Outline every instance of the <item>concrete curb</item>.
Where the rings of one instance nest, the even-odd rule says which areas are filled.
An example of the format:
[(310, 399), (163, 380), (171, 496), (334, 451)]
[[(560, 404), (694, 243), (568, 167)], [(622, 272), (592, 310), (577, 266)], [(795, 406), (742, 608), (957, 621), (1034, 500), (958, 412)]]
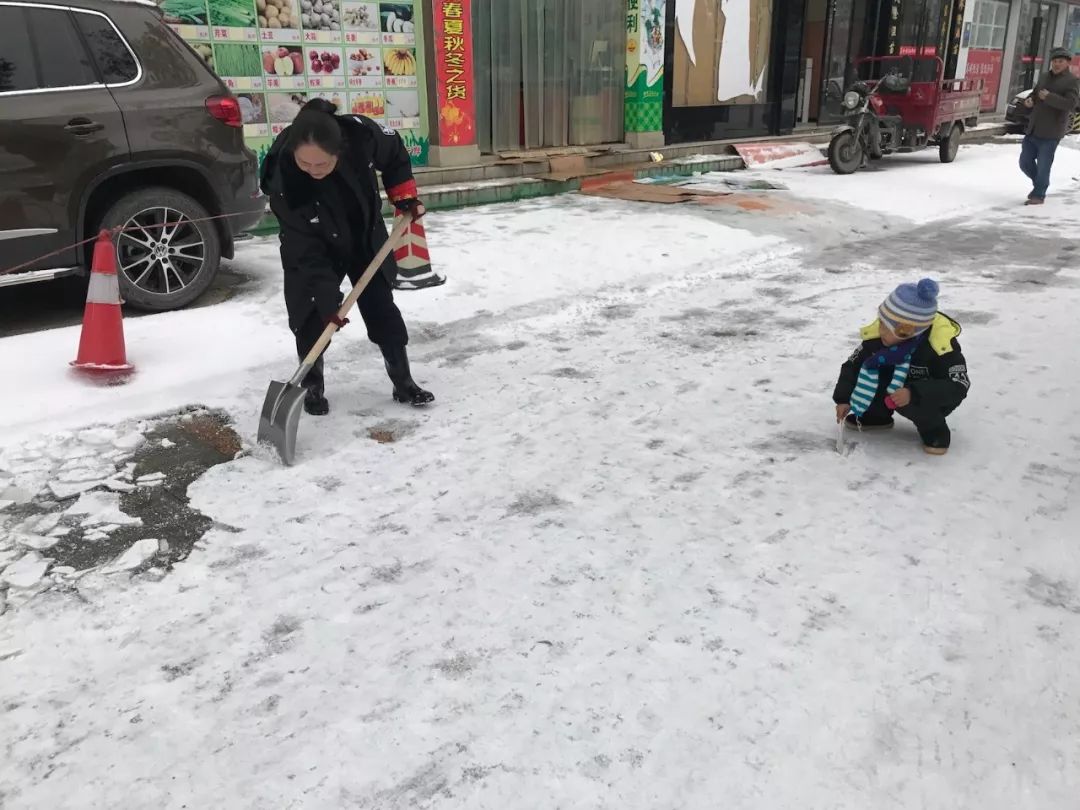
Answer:
[[(622, 180), (684, 177), (713, 172), (737, 171), (745, 168), (741, 158), (732, 154), (732, 141), (701, 143), (655, 150), (665, 155), (676, 152), (677, 156), (658, 162), (641, 162), (640, 158), (648, 156), (647, 150), (628, 150), (622, 153), (611, 153), (586, 162), (595, 169), (583, 171), (581, 177), (555, 178), (544, 176), (551, 169), (547, 161), (515, 164), (515, 168), (528, 167), (543, 170), (544, 174), (529, 176), (519, 174), (482, 180), (440, 184), (424, 184), (425, 175), (438, 176), (422, 170), (417, 171), (421, 197), (429, 210), (438, 211), (524, 200), (578, 191), (583, 187)], [(963, 143), (971, 145), (991, 142), (1006, 132), (1004, 124), (993, 124), (980, 127), (965, 134)], [(802, 136), (794, 135), (760, 140), (779, 143), (801, 140), (816, 145), (829, 143), (829, 132), (817, 131)], [(269, 212), (260, 224), (249, 232), (255, 235), (271, 235), (278, 231), (276, 219)], [(383, 216), (391, 217), (394, 211), (383, 195)], [(635, 163), (618, 163), (617, 158), (632, 156), (640, 160)]]

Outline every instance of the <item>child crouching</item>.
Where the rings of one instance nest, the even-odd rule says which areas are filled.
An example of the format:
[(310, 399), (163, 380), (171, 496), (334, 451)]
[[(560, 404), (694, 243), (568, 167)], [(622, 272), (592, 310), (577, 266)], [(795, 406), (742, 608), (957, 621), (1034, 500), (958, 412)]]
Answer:
[(843, 366), (833, 395), (837, 419), (859, 428), (892, 428), (894, 411), (914, 423), (926, 452), (935, 455), (944, 455), (950, 446), (951, 434), (946, 419), (966, 397), (970, 386), (966, 362), (956, 338), (961, 334), (960, 324), (938, 311), (937, 300), (939, 288), (933, 280), (925, 279), (916, 284), (901, 284), (879, 307), (878, 320), (861, 330), (862, 342)]

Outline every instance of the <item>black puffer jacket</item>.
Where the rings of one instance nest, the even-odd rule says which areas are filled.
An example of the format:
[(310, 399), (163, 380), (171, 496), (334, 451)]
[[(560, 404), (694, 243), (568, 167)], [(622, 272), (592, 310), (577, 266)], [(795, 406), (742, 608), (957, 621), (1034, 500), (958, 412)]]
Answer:
[[(1047, 70), (1040, 78), (1031, 96), (1035, 104), (1028, 123), (1028, 133), (1039, 138), (1061, 140), (1068, 131), (1071, 113), (1075, 110), (1080, 99), (1080, 82), (1068, 69), (1057, 75)], [(1045, 99), (1039, 99), (1039, 93), (1045, 89), (1049, 93)]]
[[(955, 408), (966, 398), (970, 387), (967, 364), (957, 338), (961, 332), (959, 323), (939, 312), (928, 335), (919, 345), (913, 354), (906, 385), (911, 390), (913, 404), (944, 410)], [(850, 357), (842, 366), (833, 396), (835, 404), (848, 404), (857, 382), (859, 372), (865, 360), (883, 347), (880, 338), (880, 322), (876, 321), (861, 331), (862, 341)], [(893, 367), (883, 367), (879, 376), (879, 387), (874, 401), (883, 400), (893, 375)]]
[[(337, 116), (347, 145), (335, 173), (343, 181), (339, 184), (315, 180), (300, 170), (283, 149), (288, 128), (279, 135), (263, 163), (261, 185), (280, 226), (281, 257), (285, 276), (285, 294), (291, 329), (299, 328), (314, 308), (324, 321), (336, 312), (342, 298), (339, 285), (350, 270), (363, 270), (389, 236), (382, 217), (377, 172), (381, 173), (387, 191), (414, 182), (409, 155), (399, 134), (363, 116)], [(344, 207), (329, 191), (350, 190), (356, 201)], [(398, 271), (392, 254), (381, 268), (392, 284)], [(347, 210), (354, 212), (350, 218), (344, 214)]]

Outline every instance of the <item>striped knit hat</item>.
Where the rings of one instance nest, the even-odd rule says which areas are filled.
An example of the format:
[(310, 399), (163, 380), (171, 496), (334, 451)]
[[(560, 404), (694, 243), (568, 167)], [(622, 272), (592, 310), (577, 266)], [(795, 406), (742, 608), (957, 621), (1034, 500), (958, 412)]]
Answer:
[(922, 280), (917, 284), (900, 284), (879, 307), (879, 317), (882, 323), (901, 338), (910, 338), (925, 332), (932, 326), (938, 311), (937, 300), (939, 289), (937, 282), (927, 278)]

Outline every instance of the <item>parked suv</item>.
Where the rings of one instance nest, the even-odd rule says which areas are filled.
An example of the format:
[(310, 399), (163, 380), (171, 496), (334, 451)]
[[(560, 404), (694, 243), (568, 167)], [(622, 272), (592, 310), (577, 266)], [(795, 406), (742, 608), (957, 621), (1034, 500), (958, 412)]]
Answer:
[[(0, 0), (0, 286), (87, 272), (93, 247), (70, 248), (104, 228), (129, 228), (116, 239), (117, 265), (123, 299), (144, 310), (164, 310), (182, 307), (196, 299), (212, 283), (222, 257), (232, 258), (235, 235), (257, 223), (265, 206), (258, 192), (256, 155), (244, 145), (241, 111), (237, 100), (186, 43), (166, 25), (154, 3), (111, 0), (73, 0), (59, 5), (31, 0)], [(6, 269), (33, 261), (18, 273), (2, 274)]]

